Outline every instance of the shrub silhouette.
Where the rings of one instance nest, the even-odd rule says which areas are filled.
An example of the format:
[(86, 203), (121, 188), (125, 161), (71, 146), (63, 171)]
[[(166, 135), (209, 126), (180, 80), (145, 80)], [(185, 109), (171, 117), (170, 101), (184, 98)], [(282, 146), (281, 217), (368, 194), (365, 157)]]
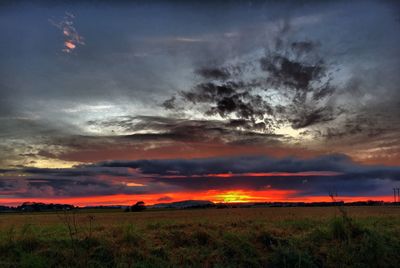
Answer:
[(146, 209), (145, 204), (143, 201), (140, 201), (135, 204), (136, 205), (131, 206), (131, 211), (134, 212), (138, 212), (142, 211)]

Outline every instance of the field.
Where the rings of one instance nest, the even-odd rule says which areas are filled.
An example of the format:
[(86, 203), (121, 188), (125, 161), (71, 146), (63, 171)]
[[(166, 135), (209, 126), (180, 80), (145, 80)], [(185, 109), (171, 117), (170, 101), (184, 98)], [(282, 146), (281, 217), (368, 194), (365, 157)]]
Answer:
[(345, 207), (343, 211), (334, 207), (320, 207), (209, 209), (135, 212), (127, 213), (119, 211), (86, 211), (51, 213), (0, 214), (0, 267), (400, 267), (400, 207), (385, 207)]

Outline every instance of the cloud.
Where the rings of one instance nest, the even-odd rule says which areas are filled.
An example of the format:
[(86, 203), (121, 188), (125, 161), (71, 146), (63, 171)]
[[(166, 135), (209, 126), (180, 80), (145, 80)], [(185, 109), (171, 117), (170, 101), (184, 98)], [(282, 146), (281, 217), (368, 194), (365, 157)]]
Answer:
[(116, 161), (102, 162), (96, 165), (103, 167), (128, 167), (138, 169), (144, 174), (152, 174), (167, 175), (173, 172), (182, 175), (200, 175), (226, 173), (253, 173), (276, 172), (293, 172), (316, 171), (326, 171), (343, 172), (352, 167), (352, 163), (348, 157), (344, 155), (329, 155), (306, 160), (295, 158), (287, 158), (279, 159), (263, 156), (251, 156), (235, 157), (217, 158), (195, 159), (149, 160), (127, 161)]
[(219, 116), (228, 119), (248, 120), (256, 131), (272, 132), (284, 124), (291, 124), (292, 129), (300, 129), (335, 120), (343, 110), (330, 100), (337, 89), (331, 84), (332, 76), (332, 66), (323, 59), (319, 50), (320, 42), (297, 40), (293, 40), (290, 22), (285, 20), (283, 25), (273, 38), (269, 46), (265, 47), (265, 54), (256, 58), (246, 59), (242, 61), (228, 62), (219, 66), (210, 65), (199, 68), (195, 72), (204, 80), (190, 89), (181, 91), (179, 100), (174, 96), (163, 103), (164, 107), (171, 110), (191, 109), (190, 104), (200, 107), (200, 111), (207, 117)]
[(84, 45), (85, 44), (84, 39), (83, 37), (79, 35), (76, 29), (73, 24), (73, 19), (74, 21), (75, 17), (72, 13), (66, 12), (65, 11), (65, 15), (63, 19), (59, 22), (54, 22), (54, 21), (50, 19), (51, 24), (61, 30), (64, 37), (64, 48), (61, 50), (66, 53), (70, 53), (74, 50), (80, 45)]
[[(288, 155), (294, 152), (313, 154), (332, 152), (345, 153), (360, 161), (371, 163), (399, 164), (399, 99), (399, 27), (397, 2), (377, 1), (360, 2), (332, 1), (321, 3), (279, 3), (275, 1), (251, 3), (218, 3), (199, 1), (195, 3), (156, 2), (148, 5), (122, 2), (97, 5), (93, 2), (79, 3), (41, 1), (37, 3), (6, 4), (0, 19), (0, 31), (2, 35), (0, 71), (0, 166), (6, 168), (24, 165), (56, 167), (70, 166), (82, 162), (94, 162), (109, 159), (192, 157), (262, 153)], [(73, 53), (79, 50), (79, 57), (61, 57), (55, 50), (62, 49), (69, 37), (75, 35)], [(82, 33), (91, 45), (85, 49), (79, 44)], [(58, 28), (52, 27), (45, 18), (52, 18)], [(65, 10), (71, 10), (77, 17), (65, 14)], [(60, 44), (53, 42), (60, 36)]]
[(227, 80), (230, 76), (230, 74), (228, 70), (222, 68), (214, 67), (204, 67), (197, 70), (196, 71), (197, 74), (206, 79)]
[(240, 190), (258, 191), (271, 190), (291, 191), (294, 196), (317, 196), (326, 195), (331, 191), (336, 191), (344, 195), (388, 195), (392, 186), (399, 184), (400, 168), (396, 167), (361, 165), (354, 162), (348, 157), (344, 155), (326, 155), (319, 157), (304, 159), (294, 157), (276, 158), (261, 156), (231, 157), (190, 159), (139, 160), (135, 161), (110, 161), (61, 169), (40, 169), (24, 168), (13, 170), (6, 170), (1, 177), (0, 194), (4, 196), (25, 197), (39, 197), (44, 195), (48, 197), (71, 197), (122, 194), (140, 195), (163, 194), (183, 192), (195, 192)]
[(159, 198), (158, 197), (157, 201), (162, 202), (169, 202), (173, 200), (174, 199), (168, 196), (164, 196)]
[(233, 115), (240, 120), (248, 120), (252, 125), (255, 130), (269, 130), (269, 120), (265, 117), (272, 114), (272, 109), (269, 103), (264, 100), (259, 94), (252, 94), (242, 89), (246, 87), (246, 85), (242, 83), (228, 82), (220, 85), (210, 82), (197, 85), (195, 89), (189, 92), (182, 92), (183, 99), (196, 104), (200, 103), (211, 104), (209, 108), (205, 111), (205, 115), (210, 116), (218, 115), (224, 118), (232, 119)]
[[(294, 190), (298, 196), (317, 195), (325, 195), (330, 191), (335, 190), (345, 195), (380, 194), (389, 194), (390, 187), (399, 183), (400, 168), (396, 167), (374, 166), (365, 166), (352, 162), (350, 158), (344, 155), (326, 155), (309, 159), (302, 159), (293, 157), (279, 158), (263, 157), (259, 156), (194, 159), (150, 160), (128, 161), (115, 161), (99, 163), (98, 166), (113, 167), (128, 167), (138, 169), (143, 174), (149, 174), (155, 180), (164, 184), (173, 185), (188, 191), (205, 190), (228, 190), (241, 189), (258, 191), (267, 189)], [(304, 174), (300, 173), (311, 171), (316, 174)], [(227, 174), (227, 176), (218, 176), (218, 174)], [(238, 174), (232, 177), (228, 174)]]
[(245, 143), (257, 139), (261, 143), (279, 144), (281, 140), (285, 138), (284, 135), (264, 133), (255, 131), (252, 122), (248, 120), (230, 120), (226, 121), (216, 120), (194, 120), (169, 117), (151, 116), (128, 116), (124, 117), (119, 117), (109, 120), (87, 122), (91, 125), (102, 128), (104, 131), (109, 130), (110, 134), (114, 128), (120, 133), (124, 133), (124, 135), (114, 136), (110, 136), (111, 139), (123, 139), (133, 141), (166, 141), (189, 142), (207, 142), (212, 141), (222, 143)]

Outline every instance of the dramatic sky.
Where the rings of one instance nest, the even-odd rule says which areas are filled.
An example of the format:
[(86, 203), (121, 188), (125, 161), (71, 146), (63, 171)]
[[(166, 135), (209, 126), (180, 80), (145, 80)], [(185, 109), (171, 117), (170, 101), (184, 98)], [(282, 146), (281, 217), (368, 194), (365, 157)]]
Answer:
[(142, 200), (149, 204), (190, 199), (204, 199), (218, 202), (275, 201), (329, 201), (329, 193), (337, 193), (340, 200), (392, 200), (392, 188), (400, 186), (400, 7), (399, 1), (141, 1), (10, 1), (0, 2), (0, 204), (18, 204), (25, 201), (59, 202), (80, 205), (113, 204), (129, 204)]

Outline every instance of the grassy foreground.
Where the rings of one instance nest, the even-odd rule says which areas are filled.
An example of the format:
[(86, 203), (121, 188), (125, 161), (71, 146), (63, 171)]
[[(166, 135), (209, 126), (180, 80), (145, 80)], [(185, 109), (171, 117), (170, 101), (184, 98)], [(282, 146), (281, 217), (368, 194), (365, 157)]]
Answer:
[(85, 211), (62, 213), (0, 214), (0, 267), (400, 267), (400, 207), (346, 207), (347, 217), (336, 208), (331, 207), (317, 208), (252, 208), (230, 209), (210, 209), (167, 211), (149, 211), (134, 213), (127, 213), (116, 211), (101, 212)]

